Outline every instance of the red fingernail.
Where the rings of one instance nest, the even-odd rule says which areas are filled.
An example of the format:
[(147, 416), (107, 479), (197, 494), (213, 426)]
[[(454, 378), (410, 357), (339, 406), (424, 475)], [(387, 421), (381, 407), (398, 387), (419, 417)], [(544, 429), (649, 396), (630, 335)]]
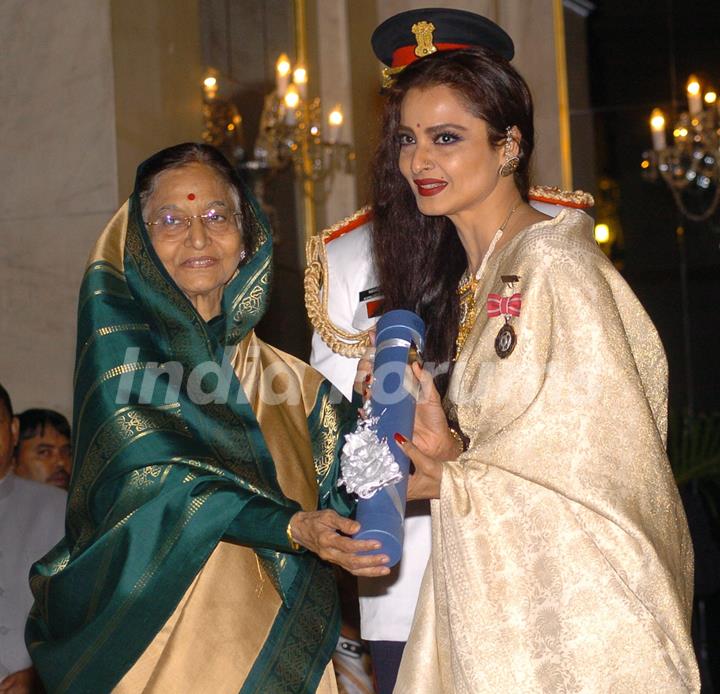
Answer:
[(372, 374), (368, 373), (365, 378), (364, 381), (366, 383), (370, 383), (371, 379), (371, 375)]
[(400, 445), (404, 445), (407, 441), (406, 436), (405, 438), (402, 434), (395, 432), (394, 437), (395, 441)]

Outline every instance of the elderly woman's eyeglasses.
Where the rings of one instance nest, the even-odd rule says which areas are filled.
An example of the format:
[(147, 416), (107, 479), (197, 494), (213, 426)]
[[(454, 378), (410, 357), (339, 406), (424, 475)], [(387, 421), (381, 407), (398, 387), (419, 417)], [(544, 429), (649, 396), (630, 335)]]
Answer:
[(207, 231), (216, 234), (227, 234), (237, 232), (239, 227), (234, 219), (242, 213), (238, 212), (222, 212), (212, 209), (205, 213), (187, 216), (171, 213), (167, 213), (155, 220), (144, 222), (148, 227), (167, 236), (178, 236), (184, 234), (191, 226), (193, 219), (199, 219)]

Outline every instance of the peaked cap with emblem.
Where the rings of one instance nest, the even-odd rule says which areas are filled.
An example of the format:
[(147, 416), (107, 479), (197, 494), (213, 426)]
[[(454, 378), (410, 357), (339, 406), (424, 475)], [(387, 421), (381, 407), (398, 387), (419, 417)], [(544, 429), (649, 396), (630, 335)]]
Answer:
[(469, 11), (439, 8), (425, 8), (406, 11), (390, 17), (376, 28), (371, 37), (372, 48), (379, 60), (387, 66), (385, 77), (391, 77), (413, 61), (436, 52), (473, 47), (482, 47), (493, 51), (509, 61), (514, 57), (514, 44), (509, 35), (499, 26), (485, 17)]

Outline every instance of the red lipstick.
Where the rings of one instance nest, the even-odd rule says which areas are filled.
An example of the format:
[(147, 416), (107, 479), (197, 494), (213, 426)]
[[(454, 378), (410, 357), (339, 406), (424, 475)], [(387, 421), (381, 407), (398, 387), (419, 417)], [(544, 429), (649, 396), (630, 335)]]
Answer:
[(421, 196), (432, 196), (442, 192), (447, 185), (447, 181), (440, 179), (413, 179), (414, 184), (417, 186), (418, 192)]

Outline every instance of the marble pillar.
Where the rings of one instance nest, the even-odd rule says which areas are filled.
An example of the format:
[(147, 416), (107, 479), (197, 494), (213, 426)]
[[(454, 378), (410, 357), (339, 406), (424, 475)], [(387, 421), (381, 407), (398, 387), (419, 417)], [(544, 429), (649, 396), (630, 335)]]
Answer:
[(30, 407), (51, 407), (69, 416), (72, 408), (72, 382), (77, 294), (89, 248), (117, 204), (114, 92), (110, 12), (108, 3), (95, 0), (56, 0), (51, 3), (34, 0), (7, 0), (0, 4), (0, 32), (3, 117), (0, 121), (0, 154), (3, 162), (0, 191), (0, 380), (10, 393), (17, 411)]
[(562, 121), (568, 114), (561, 111), (561, 103), (567, 105), (567, 96), (564, 85), (564, 75), (558, 73), (557, 54), (562, 48), (565, 36), (559, 32), (553, 6), (561, 0), (509, 0), (498, 4), (498, 13), (491, 18), (503, 27), (513, 39), (515, 46), (515, 56), (512, 63), (529, 84), (534, 104), (535, 142), (532, 171), (533, 183), (572, 188), (571, 172), (563, 164), (563, 147), (571, 148), (569, 139), (563, 142)]
[[(465, 10), (480, 14), (494, 20), (499, 3), (498, 0), (435, 0), (431, 3), (427, 3), (417, 0), (376, 0), (378, 9), (379, 18), (380, 22), (394, 15), (403, 11), (425, 7), (447, 8)], [(517, 0), (509, 0), (514, 3)]]
[(0, 91), (3, 95), (3, 117), (0, 121), (0, 239), (0, 381), (9, 390), (16, 410), (44, 406), (71, 415), (77, 295), (89, 249), (130, 188), (138, 159), (170, 143), (199, 137), (201, 130), (196, 0), (3, 0), (0, 6)]
[(112, 50), (114, 72), (115, 143), (117, 154), (118, 199), (124, 200), (132, 190), (137, 164), (159, 149), (182, 142), (199, 140), (202, 132), (202, 89), (203, 67), (201, 57), (198, 0), (111, 0)]
[[(327, 128), (327, 116), (337, 103), (341, 106), (344, 116), (344, 121), (339, 136), (340, 141), (347, 142), (355, 139), (355, 116), (353, 107), (353, 93), (351, 75), (350, 52), (347, 48), (348, 44), (349, 14), (347, 5), (333, 0), (318, 0), (315, 11), (319, 81), (318, 90), (323, 106), (323, 126)], [(334, 173), (330, 183), (328, 196), (318, 207), (318, 227), (332, 224), (351, 213), (357, 206), (357, 193), (354, 173), (343, 170)]]

